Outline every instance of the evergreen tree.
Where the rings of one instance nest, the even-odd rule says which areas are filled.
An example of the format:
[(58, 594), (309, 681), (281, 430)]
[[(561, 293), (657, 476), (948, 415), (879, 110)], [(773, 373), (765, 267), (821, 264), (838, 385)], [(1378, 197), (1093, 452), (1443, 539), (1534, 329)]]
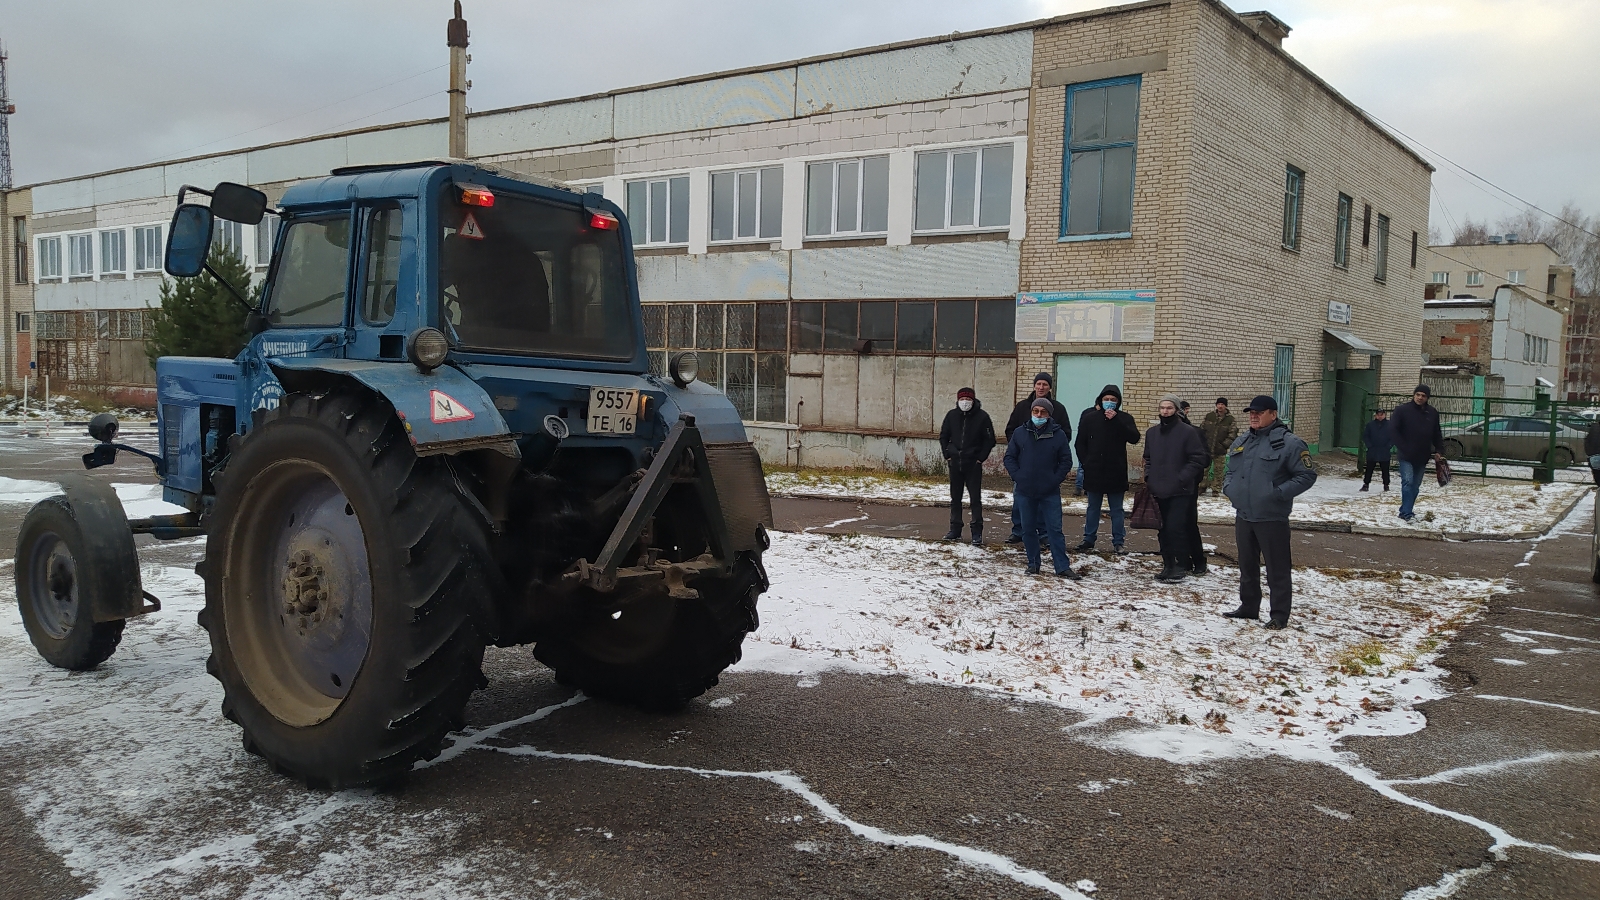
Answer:
[[(233, 358), (251, 338), (246, 327), (246, 309), (228, 289), (207, 272), (193, 278), (163, 279), (160, 291), (161, 306), (152, 312), (146, 345), (146, 353), (153, 367), (157, 358), (163, 356), (203, 356)], [(209, 260), (212, 269), (254, 303), (259, 300), (260, 286), (250, 290), (250, 272), (238, 255), (225, 248), (213, 247)]]

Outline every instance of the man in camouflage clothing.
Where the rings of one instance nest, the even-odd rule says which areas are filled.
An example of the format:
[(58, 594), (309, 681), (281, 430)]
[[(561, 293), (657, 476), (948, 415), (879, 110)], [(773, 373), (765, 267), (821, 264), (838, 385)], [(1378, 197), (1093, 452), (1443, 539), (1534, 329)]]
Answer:
[(1227, 398), (1218, 397), (1214, 411), (1206, 415), (1201, 426), (1207, 449), (1213, 461), (1199, 487), (1202, 494), (1208, 487), (1213, 496), (1217, 496), (1225, 473), (1227, 454), (1239, 432), (1237, 424), (1229, 411)]

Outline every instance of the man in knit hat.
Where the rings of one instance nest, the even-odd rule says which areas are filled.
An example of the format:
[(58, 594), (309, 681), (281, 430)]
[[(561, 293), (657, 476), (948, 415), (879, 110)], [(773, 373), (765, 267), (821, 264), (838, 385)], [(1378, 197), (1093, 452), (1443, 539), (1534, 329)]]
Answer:
[(1443, 440), (1438, 410), (1430, 405), (1431, 389), (1428, 384), (1419, 384), (1414, 391), (1412, 401), (1400, 404), (1390, 417), (1390, 433), (1396, 449), (1401, 483), (1401, 503), (1397, 516), (1408, 523), (1414, 518), (1414, 507), (1430, 456), (1436, 459), (1443, 457)]
[(1071, 568), (1062, 531), (1062, 514), (1061, 485), (1072, 467), (1072, 453), (1068, 433), (1052, 417), (1052, 402), (1049, 397), (1035, 397), (1031, 401), (1028, 423), (1013, 431), (1004, 459), (1005, 466), (1015, 483), (1013, 506), (1021, 510), (1023, 544), (1027, 553), (1027, 574), (1040, 574), (1041, 563), (1040, 534), (1047, 536), (1056, 576), (1076, 581), (1081, 577)]
[(1180, 414), (1182, 399), (1169, 393), (1158, 400), (1159, 421), (1145, 435), (1145, 482), (1160, 507), (1162, 522), (1158, 535), (1164, 566), (1157, 579), (1165, 583), (1175, 583), (1183, 580), (1195, 566), (1204, 566), (1204, 559), (1193, 560), (1188, 520), (1200, 479), (1209, 460), (1201, 433)]
[(965, 492), (970, 498), (971, 520), (971, 542), (975, 545), (981, 544), (983, 516), (981, 499), (983, 464), (998, 442), (990, 415), (983, 409), (972, 388), (964, 387), (957, 391), (956, 407), (948, 412), (941, 427), (940, 438), (942, 452), (950, 477), (951, 504), (950, 529), (943, 539), (947, 541), (960, 540), (962, 530), (962, 497)]
[[(1032, 393), (1018, 402), (1008, 420), (1004, 432), (1008, 443), (1014, 431), (1029, 422), (1032, 403), (1039, 398), (1049, 399), (1052, 411), (1051, 417), (1065, 432), (1069, 443), (1072, 437), (1072, 429), (1066, 408), (1053, 398), (1053, 379), (1048, 372), (1039, 372), (1034, 379)], [(1012, 509), (1012, 529), (1006, 543), (1014, 544), (1022, 542), (1022, 529), (1019, 509), (1014, 502)]]

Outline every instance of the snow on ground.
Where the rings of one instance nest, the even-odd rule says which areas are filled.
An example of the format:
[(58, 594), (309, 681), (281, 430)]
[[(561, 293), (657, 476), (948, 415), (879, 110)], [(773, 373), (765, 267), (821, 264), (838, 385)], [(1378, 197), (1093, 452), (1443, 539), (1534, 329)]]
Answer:
[(25, 404), (22, 395), (0, 395), (0, 419), (15, 420), (43, 421), (49, 419), (59, 421), (87, 421), (99, 412), (110, 411), (125, 425), (134, 420), (143, 421), (154, 417), (151, 410), (135, 408), (108, 408), (101, 404), (94, 404), (93, 408), (86, 407), (78, 398), (57, 393), (50, 396), (47, 402), (41, 402), (41, 396), (36, 384)]
[[(188, 512), (184, 507), (165, 502), (162, 498), (162, 487), (156, 484), (113, 483), (113, 487), (122, 503), (125, 514), (130, 519), (161, 515), (176, 515)], [(16, 479), (0, 476), (0, 504), (22, 504), (31, 505), (43, 499), (63, 493), (59, 485), (51, 482)]]
[(163, 612), (130, 621), (118, 652), (96, 671), (68, 674), (41, 661), (23, 632), (10, 573), (0, 579), (0, 750), (9, 759), (8, 787), (45, 842), (74, 873), (96, 887), (93, 898), (160, 898), (176, 896), (406, 898), (522, 898), (532, 884), (560, 896), (581, 896), (581, 887), (544, 882), (537, 858), (487, 847), (464, 848), (459, 834), (466, 819), (443, 811), (402, 812), (394, 799), (364, 791), (312, 792), (269, 772), (241, 750), (239, 730), (220, 715), (221, 688), (203, 667), (210, 645), (194, 618), (203, 603), (203, 584), (187, 568), (145, 567), (144, 586), (163, 600)]
[[(1297, 498), (1291, 519), (1295, 522), (1367, 533), (1462, 537), (1528, 537), (1549, 530), (1591, 486), (1582, 483), (1560, 482), (1535, 490), (1532, 483), (1459, 477), (1442, 489), (1429, 476), (1416, 505), (1417, 517), (1409, 524), (1398, 519), (1399, 479), (1395, 473), (1390, 492), (1383, 492), (1379, 482), (1367, 493), (1360, 492), (1361, 479), (1321, 475), (1311, 489)], [(949, 487), (943, 480), (867, 473), (822, 473), (802, 471), (772, 471), (766, 478), (772, 496), (862, 500), (933, 506), (949, 504)], [(1203, 496), (1199, 506), (1201, 522), (1232, 523), (1235, 513), (1226, 497)], [(1000, 510), (1010, 510), (1011, 493), (985, 490), (984, 501)], [(1080, 497), (1066, 497), (1064, 507), (1068, 513), (1084, 514), (1086, 501)], [(1131, 495), (1123, 502), (1131, 507)]]
[(1211, 575), (1168, 587), (1151, 581), (1160, 564), (1152, 557), (1078, 557), (1088, 576), (1078, 584), (1024, 575), (1021, 555), (1014, 551), (866, 536), (778, 534), (764, 560), (773, 585), (761, 602), (762, 625), (747, 646), (743, 668), (812, 675), (833, 665), (978, 687), (1066, 705), (1097, 717), (1128, 716), (1149, 723), (1228, 733), (1259, 749), (1323, 752), (1347, 734), (1405, 734), (1426, 724), (1414, 704), (1443, 696), (1430, 660), (1440, 643), (1483, 610), (1489, 597), (1506, 589), (1503, 581), (1440, 578), (1407, 572), (1297, 569), (1293, 628), (1278, 633), (1218, 615), (1237, 604), (1238, 570), (1215, 566)]

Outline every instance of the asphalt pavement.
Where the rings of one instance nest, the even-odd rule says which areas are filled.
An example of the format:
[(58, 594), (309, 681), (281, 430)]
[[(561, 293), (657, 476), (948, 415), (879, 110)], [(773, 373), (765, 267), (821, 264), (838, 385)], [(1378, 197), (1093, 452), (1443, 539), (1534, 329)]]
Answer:
[[(194, 742), (232, 741), (211, 784), (187, 785), (156, 822), (105, 814), (87, 848), (63, 839), (73, 834), (35, 790), (80, 750), (37, 742), (18, 720), (0, 717), (0, 763), (10, 775), (0, 795), (0, 894), (15, 898), (253, 896), (701, 897), (1488, 898), (1597, 898), (1600, 887), (1600, 593), (1589, 579), (1586, 534), (1537, 541), (1460, 543), (1297, 531), (1297, 564), (1513, 578), (1522, 590), (1502, 596), (1443, 651), (1451, 696), (1423, 706), (1428, 727), (1406, 736), (1347, 738), (1338, 761), (1239, 752), (1179, 764), (1126, 749), (1156, 733), (1134, 720), (1094, 721), (1057, 706), (895, 677), (833, 672), (812, 676), (735, 672), (685, 711), (664, 716), (573, 695), (523, 648), (488, 651), (488, 685), (468, 706), (469, 733), (397, 792), (347, 798), (299, 789), (244, 753), (215, 708), (170, 711), (195, 717)], [(930, 540), (946, 528), (945, 509), (779, 499), (774, 502), (779, 529), (847, 530)], [(76, 466), (68, 443), (0, 436), (0, 476), (41, 480)], [(202, 547), (143, 542), (145, 563), (192, 566)], [(0, 546), (8, 556), (25, 506), (0, 505)], [(148, 466), (128, 460), (97, 478), (149, 481)], [(27, 676), (35, 689), (82, 678), (39, 666)], [(1203, 527), (1206, 540), (1231, 557), (1230, 529)], [(1153, 553), (1154, 536), (1135, 531), (1128, 547)], [(127, 726), (120, 720), (84, 722), (83, 729)], [(993, 521), (987, 534), (1002, 539), (1006, 523)]]

